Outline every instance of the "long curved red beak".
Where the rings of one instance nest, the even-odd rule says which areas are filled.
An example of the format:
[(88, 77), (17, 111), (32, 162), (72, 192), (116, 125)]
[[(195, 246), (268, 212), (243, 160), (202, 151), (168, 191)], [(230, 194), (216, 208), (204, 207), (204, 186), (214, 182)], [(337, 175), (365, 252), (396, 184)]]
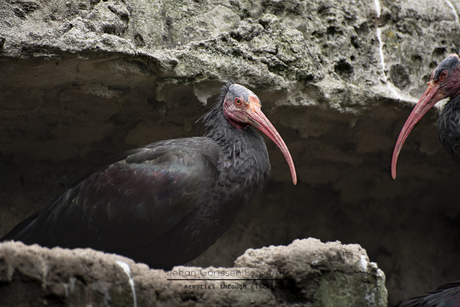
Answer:
[(430, 81), (428, 83), (428, 87), (416, 105), (406, 121), (400, 133), (394, 148), (392, 159), (391, 168), (391, 174), (393, 179), (397, 178), (396, 177), (396, 170), (397, 160), (402, 147), (405, 141), (415, 125), (427, 112), (431, 108), (440, 100), (447, 96), (440, 91), (438, 82)]
[(271, 123), (261, 110), (259, 104), (254, 104), (252, 102), (250, 108), (248, 108), (248, 112), (246, 113), (252, 122), (252, 125), (257, 128), (270, 138), (280, 149), (288, 163), (294, 185), (298, 184), (297, 183), (297, 177), (295, 167), (290, 153), (284, 141)]

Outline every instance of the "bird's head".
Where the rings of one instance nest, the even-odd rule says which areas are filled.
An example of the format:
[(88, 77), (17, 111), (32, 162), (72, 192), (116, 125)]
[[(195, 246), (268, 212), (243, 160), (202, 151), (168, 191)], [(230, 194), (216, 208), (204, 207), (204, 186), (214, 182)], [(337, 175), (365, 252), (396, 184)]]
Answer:
[(430, 80), (428, 83), (428, 87), (416, 105), (406, 121), (398, 137), (393, 153), (391, 168), (391, 173), (394, 180), (396, 177), (396, 167), (398, 156), (405, 141), (413, 128), (416, 124), (427, 112), (431, 108), (439, 101), (445, 98), (451, 98), (460, 93), (460, 60), (457, 54), (452, 54), (441, 62), (432, 73)]
[(295, 185), (297, 183), (297, 179), (295, 167), (289, 151), (283, 140), (275, 128), (261, 110), (261, 104), (259, 98), (250, 90), (238, 84), (231, 84), (224, 98), (223, 105), (223, 113), (227, 120), (237, 129), (246, 129), (249, 125), (256, 127), (266, 135), (279, 147), (285, 158), (289, 166), (293, 182)]

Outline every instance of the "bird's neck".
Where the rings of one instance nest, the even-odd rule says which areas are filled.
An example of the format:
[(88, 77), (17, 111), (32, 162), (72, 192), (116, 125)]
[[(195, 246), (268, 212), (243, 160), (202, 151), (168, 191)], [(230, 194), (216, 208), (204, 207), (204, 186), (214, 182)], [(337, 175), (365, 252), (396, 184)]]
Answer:
[(203, 118), (203, 123), (206, 129), (205, 136), (210, 138), (220, 145), (227, 158), (236, 158), (244, 156), (253, 155), (260, 151), (265, 152), (268, 160), (268, 155), (264, 141), (261, 136), (248, 126), (244, 127), (238, 127), (229, 122), (223, 111), (223, 103), (217, 103)]
[(271, 169), (267, 149), (263, 138), (250, 127), (243, 129), (238, 129), (227, 120), (223, 113), (223, 109), (222, 104), (217, 104), (203, 117), (203, 123), (206, 128), (206, 132), (205, 137), (211, 138), (220, 146), (221, 150), (220, 164), (223, 172), (229, 177), (225, 177), (233, 182), (239, 182), (253, 191), (260, 191), (268, 179)]
[(460, 164), (460, 156), (458, 152), (458, 140), (460, 137), (460, 95), (456, 95), (458, 96), (452, 98), (445, 106), (438, 118), (437, 122), (439, 137), (441, 143), (447, 151), (453, 158), (456, 162)]
[(245, 142), (248, 134), (254, 133), (250, 127), (238, 127), (231, 123), (224, 114), (223, 105), (222, 103), (216, 103), (208, 113), (204, 117), (203, 121), (206, 131), (205, 136), (212, 139), (222, 147), (228, 157), (234, 157), (239, 154), (243, 149), (240, 145)]
[(441, 113), (438, 118), (438, 129), (442, 126), (448, 125), (449, 121), (457, 123), (458, 126), (460, 118), (459, 119), (460, 105), (460, 93), (458, 96), (452, 97), (448, 103), (446, 103)]

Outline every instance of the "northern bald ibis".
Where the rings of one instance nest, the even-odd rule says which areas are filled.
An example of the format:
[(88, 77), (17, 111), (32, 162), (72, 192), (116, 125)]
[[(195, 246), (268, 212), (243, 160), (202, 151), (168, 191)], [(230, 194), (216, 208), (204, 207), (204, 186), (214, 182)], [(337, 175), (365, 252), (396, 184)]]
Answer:
[[(457, 54), (452, 54), (441, 62), (434, 70), (428, 83), (428, 87), (414, 108), (403, 127), (400, 133), (394, 149), (391, 167), (391, 173), (394, 180), (396, 177), (396, 165), (399, 154), (404, 142), (415, 125), (422, 117), (425, 113), (439, 101), (445, 98), (450, 98), (440, 115), (437, 122), (440, 141), (445, 148), (456, 162), (460, 164), (460, 60)], [(433, 292), (425, 296), (411, 299), (400, 304), (399, 307), (460, 307), (460, 281), (456, 281), (442, 286)]]
[(88, 247), (107, 252), (120, 254), (147, 264), (153, 268), (169, 269), (192, 260), (202, 253), (220, 237), (234, 222), (238, 214), (263, 187), (269, 176), (271, 168), (265, 142), (250, 126), (256, 127), (274, 141), (282, 152), (290, 168), (293, 184), (297, 183), (296, 171), (289, 151), (282, 138), (261, 110), (261, 104), (257, 96), (247, 88), (229, 81), (223, 87), (217, 102), (207, 114), (202, 117), (206, 132), (203, 137), (182, 138), (156, 142), (127, 152), (107, 161), (91, 170), (50, 204), (21, 222), (0, 240), (15, 240), (30, 244), (36, 243), (48, 247), (58, 246), (67, 248)]
[(396, 170), (397, 160), (402, 147), (409, 134), (417, 123), (429, 109), (433, 107), (436, 103), (445, 98), (450, 98), (450, 101), (446, 104), (437, 121), (439, 136), (440, 141), (445, 148), (457, 163), (460, 163), (460, 66), (460, 60), (457, 54), (452, 54), (441, 62), (433, 72), (428, 83), (428, 87), (416, 105), (406, 121), (398, 137), (393, 153), (391, 167), (391, 174), (394, 180), (396, 177)]

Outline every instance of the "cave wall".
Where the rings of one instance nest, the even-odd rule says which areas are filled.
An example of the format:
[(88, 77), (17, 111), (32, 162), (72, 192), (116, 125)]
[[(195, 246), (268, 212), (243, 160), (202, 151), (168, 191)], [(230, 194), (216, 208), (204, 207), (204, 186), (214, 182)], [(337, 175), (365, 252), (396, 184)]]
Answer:
[(386, 274), (390, 305), (410, 296), (420, 295), (460, 276), (458, 263), (460, 234), (458, 198), (459, 170), (438, 142), (435, 121), (438, 109), (431, 110), (412, 132), (400, 155), (397, 180), (390, 178), (391, 153), (398, 134), (413, 105), (423, 93), (432, 70), (448, 55), (458, 51), (460, 1), (443, 1), (254, 1), (84, 1), (5, 0), (0, 2), (0, 236), (25, 217), (49, 203), (92, 166), (121, 151), (163, 139), (199, 135), (199, 119), (216, 99), (222, 81), (230, 78), (252, 89), (261, 99), (264, 112), (281, 134), (290, 150), (298, 171), (299, 183), (293, 187), (284, 157), (272, 142), (266, 138), (272, 165), (272, 176), (267, 188), (240, 216), (236, 224), (205, 253), (189, 265), (231, 266), (235, 258), (249, 248), (291, 243), (292, 239), (310, 237), (346, 243), (359, 243)]

